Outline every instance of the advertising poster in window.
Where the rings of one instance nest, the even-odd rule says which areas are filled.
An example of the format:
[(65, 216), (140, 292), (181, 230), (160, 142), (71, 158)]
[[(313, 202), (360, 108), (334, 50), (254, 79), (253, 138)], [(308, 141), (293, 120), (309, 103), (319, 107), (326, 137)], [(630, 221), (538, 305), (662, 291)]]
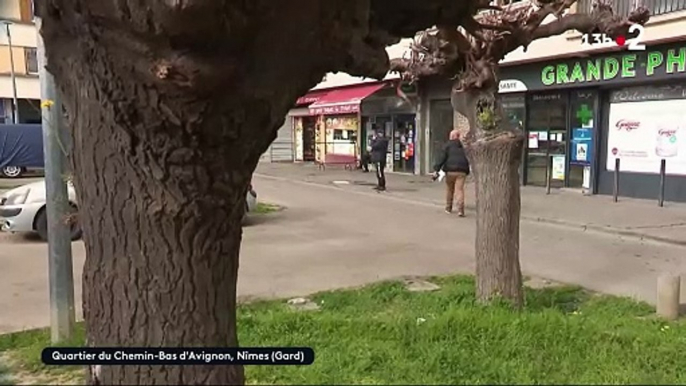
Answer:
[(620, 158), (620, 170), (626, 172), (649, 173), (659, 174), (660, 169), (660, 163), (662, 159), (666, 159), (666, 173), (674, 175), (686, 175), (686, 108), (686, 100), (668, 100), (664, 101), (652, 101), (619, 103), (611, 104), (608, 138), (608, 150), (606, 169), (610, 171), (614, 170), (615, 159)]
[(565, 176), (565, 155), (556, 155), (558, 156), (553, 156), (552, 161), (552, 174), (551, 178), (554, 180), (564, 180)]

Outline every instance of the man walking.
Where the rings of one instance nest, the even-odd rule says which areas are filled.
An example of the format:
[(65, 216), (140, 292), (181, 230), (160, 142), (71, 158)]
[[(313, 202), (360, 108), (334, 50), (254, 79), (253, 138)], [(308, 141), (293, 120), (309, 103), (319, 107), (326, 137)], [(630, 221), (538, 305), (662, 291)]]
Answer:
[(375, 165), (377, 180), (377, 185), (374, 189), (378, 191), (386, 191), (386, 186), (385, 175), (384, 171), (386, 164), (386, 159), (389, 141), (385, 137), (383, 131), (379, 131), (374, 134), (371, 143), (371, 161)]
[(441, 169), (445, 172), (445, 179), (447, 187), (446, 196), (446, 205), (445, 209), (446, 213), (451, 213), (453, 208), (453, 200), (457, 201), (458, 216), (464, 217), (464, 187), (467, 175), (470, 173), (470, 166), (463, 145), (460, 140), (460, 133), (456, 130), (450, 131), (449, 140), (444, 147), (442, 152), (434, 168), (436, 176)]

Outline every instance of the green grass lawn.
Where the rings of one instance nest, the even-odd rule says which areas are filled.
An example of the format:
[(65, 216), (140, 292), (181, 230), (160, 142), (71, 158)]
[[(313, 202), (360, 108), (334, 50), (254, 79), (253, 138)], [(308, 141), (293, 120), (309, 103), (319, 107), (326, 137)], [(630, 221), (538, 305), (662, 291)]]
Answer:
[(280, 206), (272, 204), (260, 202), (258, 202), (254, 211), (254, 213), (259, 214), (265, 214), (274, 212), (278, 211), (282, 209)]
[[(250, 384), (577, 384), (686, 384), (686, 326), (683, 322), (667, 323), (652, 317), (653, 309), (647, 305), (620, 298), (594, 295), (577, 288), (565, 287), (527, 290), (527, 308), (519, 313), (503, 305), (482, 306), (474, 303), (474, 280), (467, 276), (430, 279), (442, 287), (437, 292), (409, 293), (400, 282), (382, 283), (356, 290), (335, 291), (314, 295), (310, 298), (322, 307), (319, 311), (293, 311), (282, 301), (258, 302), (240, 306), (238, 323), (241, 346), (312, 346), (317, 354), (314, 365), (299, 367), (247, 367), (246, 374)], [(42, 330), (0, 336), (0, 355), (11, 358), (10, 371), (20, 378), (39, 375), (44, 382), (81, 369), (46, 369), (40, 364), (39, 353), (49, 342), (48, 331)], [(82, 342), (83, 330), (80, 326), (78, 342)]]

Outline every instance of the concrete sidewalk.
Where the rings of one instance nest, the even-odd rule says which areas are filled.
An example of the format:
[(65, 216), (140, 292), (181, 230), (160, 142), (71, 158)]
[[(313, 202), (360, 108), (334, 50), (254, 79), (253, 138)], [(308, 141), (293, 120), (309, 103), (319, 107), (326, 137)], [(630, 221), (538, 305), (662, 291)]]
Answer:
[[(662, 208), (657, 206), (657, 200), (641, 200), (620, 197), (618, 203), (614, 203), (611, 196), (584, 196), (580, 192), (563, 189), (553, 189), (550, 195), (545, 195), (545, 189), (534, 187), (522, 187), (522, 220), (540, 222), (578, 229), (614, 234), (672, 244), (686, 246), (686, 204), (666, 202)], [(375, 182), (375, 173), (364, 173), (360, 171), (348, 171), (335, 167), (329, 167), (321, 172), (313, 164), (289, 163), (264, 163), (259, 165), (255, 173), (260, 175), (319, 184), (334, 185), (342, 189), (371, 193)], [(444, 205), (444, 184), (431, 182), (430, 177), (387, 173), (388, 192), (382, 193), (393, 197), (424, 202), (439, 206)], [(475, 208), (474, 184), (468, 184), (466, 189), (467, 201), (466, 209), (473, 212)]]

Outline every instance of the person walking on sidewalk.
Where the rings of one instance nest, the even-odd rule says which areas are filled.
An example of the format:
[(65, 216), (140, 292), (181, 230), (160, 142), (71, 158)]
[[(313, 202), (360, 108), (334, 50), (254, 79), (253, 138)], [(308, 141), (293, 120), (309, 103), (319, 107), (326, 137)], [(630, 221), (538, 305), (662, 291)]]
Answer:
[(445, 145), (441, 154), (434, 168), (436, 177), (441, 169), (445, 172), (446, 190), (446, 205), (445, 209), (446, 213), (452, 213), (453, 207), (453, 201), (456, 200), (458, 215), (464, 218), (464, 187), (466, 179), (470, 172), (470, 166), (462, 143), (460, 140), (460, 133), (456, 130), (452, 130), (449, 135), (449, 140)]
[(371, 143), (371, 162), (375, 165), (377, 181), (377, 185), (374, 189), (378, 191), (386, 191), (386, 183), (384, 170), (386, 165), (386, 159), (389, 142), (382, 131), (377, 131), (373, 137)]

